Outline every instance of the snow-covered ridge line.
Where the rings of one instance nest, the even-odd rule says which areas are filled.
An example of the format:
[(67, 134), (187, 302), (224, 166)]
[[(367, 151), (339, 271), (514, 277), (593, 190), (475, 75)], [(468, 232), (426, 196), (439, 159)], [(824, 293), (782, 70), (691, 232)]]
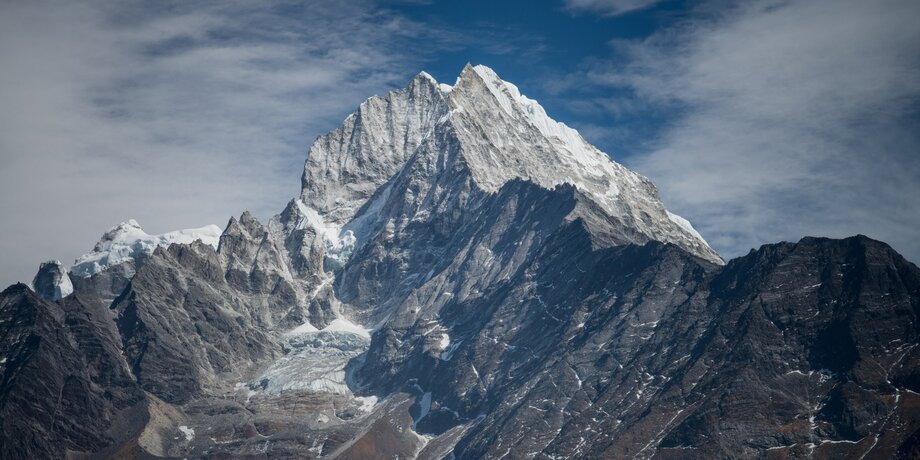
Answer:
[(544, 136), (561, 140), (565, 145), (573, 150), (571, 153), (582, 156), (589, 155), (602, 155), (604, 161), (610, 158), (591, 145), (574, 129), (549, 117), (544, 108), (535, 100), (529, 98), (522, 94), (517, 86), (512, 83), (502, 80), (491, 68), (481, 65), (477, 65), (472, 68), (487, 84), (490, 90), (509, 115), (513, 115), (512, 102), (520, 106), (532, 125), (539, 129)]
[(705, 241), (702, 236), (692, 225), (688, 220), (680, 216), (669, 211), (666, 211), (669, 218), (671, 220), (676, 224), (701, 241)]
[[(488, 127), (479, 131), (486, 133), (486, 139), (469, 138), (468, 160), (474, 165), (474, 177), (480, 185), (491, 191), (496, 190), (510, 179), (520, 178), (549, 189), (561, 184), (571, 184), (587, 195), (611, 217), (628, 216), (636, 230), (652, 239), (677, 244), (713, 262), (722, 263), (721, 259), (687, 220), (666, 210), (651, 181), (617, 163), (608, 155), (589, 143), (574, 129), (549, 117), (544, 109), (538, 102), (523, 95), (516, 85), (503, 80), (489, 67), (477, 65), (464, 68), (461, 80), (473, 74), (483, 83), (487, 92), (510, 125), (490, 131)], [(474, 89), (476, 85), (471, 84), (467, 94), (455, 99), (454, 91), (449, 95), (453, 107), (478, 106), (481, 112), (489, 105)], [(531, 134), (516, 135), (524, 131), (514, 128), (515, 123), (527, 123), (538, 132), (537, 139)], [(458, 120), (462, 125), (470, 120)]]
[(220, 236), (222, 232), (221, 228), (213, 224), (198, 228), (178, 230), (157, 235), (147, 234), (141, 227), (136, 220), (131, 219), (108, 230), (96, 244), (92, 252), (83, 255), (77, 258), (70, 270), (72, 274), (86, 278), (113, 266), (132, 260), (141, 255), (150, 255), (157, 247), (168, 246), (173, 243), (190, 244), (197, 240), (217, 248)]

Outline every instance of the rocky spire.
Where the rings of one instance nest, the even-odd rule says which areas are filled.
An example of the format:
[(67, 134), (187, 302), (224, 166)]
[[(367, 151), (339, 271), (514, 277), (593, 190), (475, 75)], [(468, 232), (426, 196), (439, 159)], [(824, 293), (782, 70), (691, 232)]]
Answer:
[(60, 261), (54, 260), (42, 263), (32, 282), (34, 291), (40, 296), (48, 300), (56, 301), (68, 296), (73, 292), (73, 286), (66, 269)]

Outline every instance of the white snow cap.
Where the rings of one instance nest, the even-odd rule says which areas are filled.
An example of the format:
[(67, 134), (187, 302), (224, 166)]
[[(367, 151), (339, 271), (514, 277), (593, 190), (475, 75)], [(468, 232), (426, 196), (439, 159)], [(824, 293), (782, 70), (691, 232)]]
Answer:
[(220, 236), (222, 232), (221, 228), (213, 224), (198, 228), (178, 230), (158, 235), (146, 234), (136, 220), (131, 219), (108, 230), (96, 244), (92, 252), (80, 256), (69, 271), (78, 276), (87, 277), (113, 266), (129, 261), (142, 254), (149, 255), (159, 246), (168, 246), (173, 243), (189, 244), (197, 240), (217, 248)]
[[(478, 65), (466, 67), (450, 95), (453, 112), (487, 111), (489, 105), (476, 90), (454, 98), (461, 80), (475, 75), (484, 83), (488, 93), (503, 113), (502, 119), (508, 121), (506, 126), (492, 126), (477, 130), (460, 129), (461, 135), (467, 132), (485, 134), (466, 137), (467, 157), (479, 185), (490, 191), (497, 190), (514, 177), (528, 180), (548, 189), (564, 183), (573, 185), (612, 216), (632, 215), (632, 223), (638, 231), (656, 240), (675, 243), (713, 262), (722, 263), (721, 259), (687, 220), (666, 210), (657, 195), (657, 191), (648, 179), (616, 162), (608, 155), (589, 143), (574, 129), (549, 117), (544, 109), (538, 102), (523, 95), (515, 84), (504, 81), (489, 67)], [(537, 130), (537, 136), (521, 131), (521, 121)], [(493, 118), (489, 123), (501, 123)]]

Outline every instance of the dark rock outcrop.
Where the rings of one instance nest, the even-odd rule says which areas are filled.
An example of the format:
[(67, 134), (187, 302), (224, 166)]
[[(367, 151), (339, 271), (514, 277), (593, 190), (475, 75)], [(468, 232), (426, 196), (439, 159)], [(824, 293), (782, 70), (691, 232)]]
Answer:
[[(63, 458), (68, 451), (99, 451), (111, 445), (120, 443), (143, 428), (145, 414), (143, 408), (144, 397), (121, 359), (118, 343), (111, 340), (104, 313), (85, 308), (78, 299), (69, 299), (62, 305), (43, 300), (21, 283), (6, 289), (0, 296), (0, 415), (3, 435), (0, 439), (1, 457), (12, 459)], [(116, 426), (115, 420), (133, 421)]]

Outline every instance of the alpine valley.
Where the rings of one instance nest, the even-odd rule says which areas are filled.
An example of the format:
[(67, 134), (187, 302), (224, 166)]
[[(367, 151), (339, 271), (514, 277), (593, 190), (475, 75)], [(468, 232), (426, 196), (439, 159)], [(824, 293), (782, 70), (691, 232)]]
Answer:
[(487, 67), (467, 65), (451, 87), (421, 72), (403, 89), (367, 99), (337, 129), (316, 139), (306, 158), (300, 195), (265, 223), (246, 212), (226, 224), (149, 236), (135, 220), (115, 226), (69, 269), (59, 262), (43, 263), (31, 285), (11, 285), (0, 296), (0, 453), (4, 459), (296, 458), (543, 459), (586, 458), (920, 458), (920, 270), (883, 243), (859, 235), (848, 239), (805, 238), (796, 243), (771, 244), (725, 263), (687, 221), (665, 209), (652, 182), (613, 161)]

